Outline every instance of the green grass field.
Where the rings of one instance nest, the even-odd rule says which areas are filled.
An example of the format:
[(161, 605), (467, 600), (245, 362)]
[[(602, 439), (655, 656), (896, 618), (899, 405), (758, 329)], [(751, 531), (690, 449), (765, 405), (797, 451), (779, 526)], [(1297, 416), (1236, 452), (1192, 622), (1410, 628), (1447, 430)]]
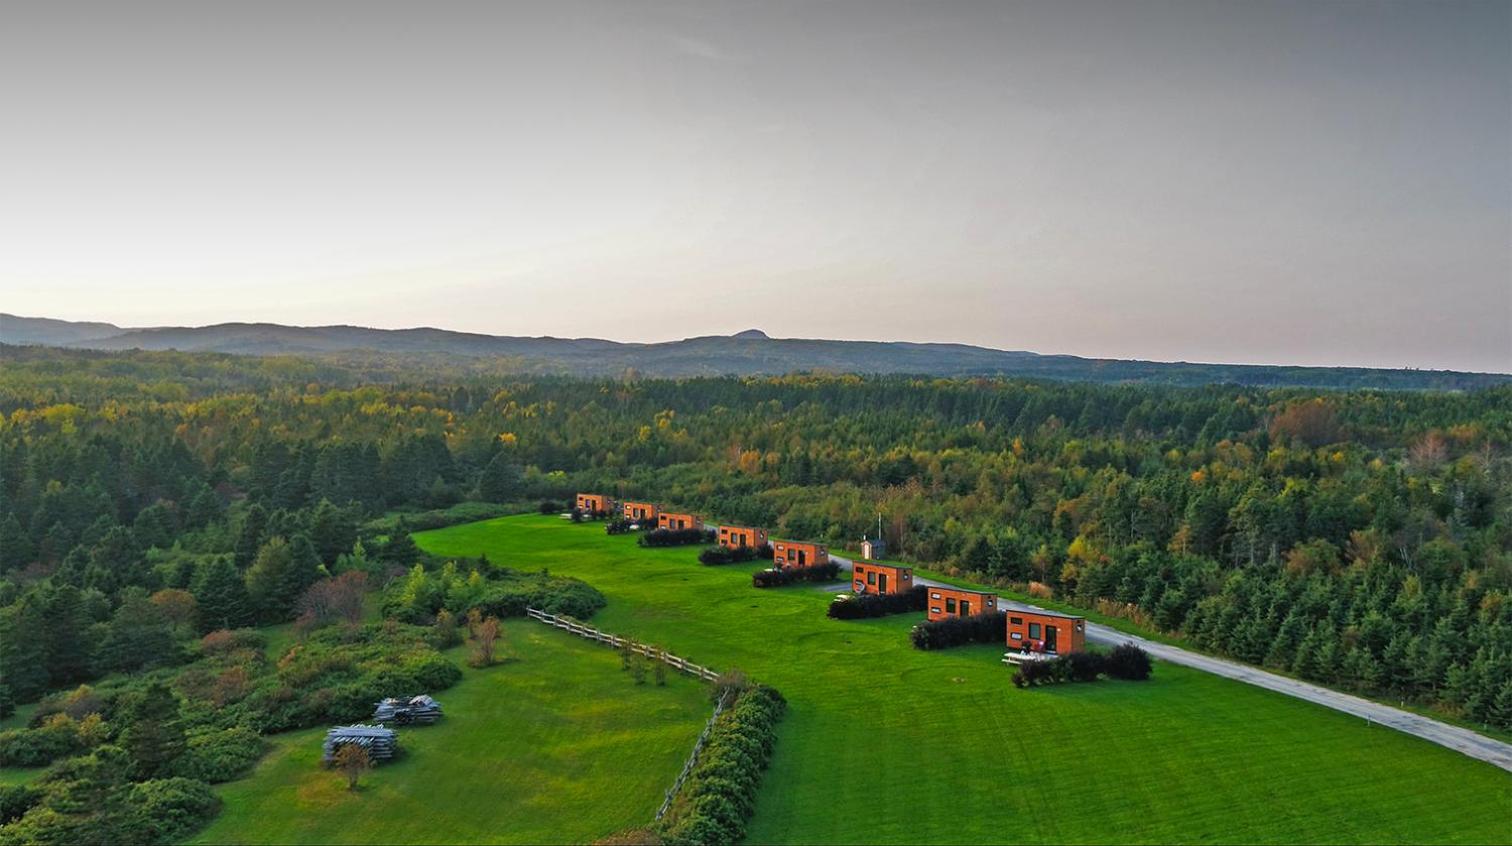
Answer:
[[(738, 667), (780, 690), (791, 703), (748, 837), (751, 843), (1082, 842), (1512, 842), (1512, 779), (1498, 769), (1419, 740), (1287, 697), (1164, 663), (1148, 683), (1106, 682), (1022, 691), (1012, 687), (998, 647), (982, 646), (937, 653), (919, 653), (908, 645), (907, 632), (922, 614), (861, 622), (833, 622), (823, 615), (829, 595), (810, 586), (758, 591), (748, 581), (756, 565), (703, 568), (692, 549), (644, 550), (630, 536), (608, 537), (600, 525), (570, 525), (555, 517), (522, 516), (497, 519), (415, 535), (422, 548), (444, 555), (486, 555), (497, 564), (582, 577), (608, 595), (610, 605), (592, 621), (601, 628), (638, 637), (719, 669)], [(579, 814), (595, 813), (622, 800), (624, 791), (583, 784), (573, 794)], [(433, 839), (466, 840), (476, 831), (463, 819), (452, 825), (441, 810), (430, 812)], [(508, 822), (536, 833), (553, 829), (524, 815)], [(560, 814), (544, 804), (534, 814)], [(669, 761), (687, 749), (664, 750)]]
[(349, 792), (342, 776), (319, 767), (324, 727), (272, 736), (273, 748), (250, 776), (216, 788), (225, 803), (220, 816), (191, 842), (211, 844), (379, 843), (578, 843), (650, 821), (710, 714), (707, 685), (670, 673), (666, 687), (634, 685), (614, 651), (533, 622), (512, 619), (504, 627), (513, 661), (485, 670), (467, 669), (461, 683), (437, 694), (447, 716), (436, 725), (401, 730), (402, 757), (365, 775), (359, 792)]

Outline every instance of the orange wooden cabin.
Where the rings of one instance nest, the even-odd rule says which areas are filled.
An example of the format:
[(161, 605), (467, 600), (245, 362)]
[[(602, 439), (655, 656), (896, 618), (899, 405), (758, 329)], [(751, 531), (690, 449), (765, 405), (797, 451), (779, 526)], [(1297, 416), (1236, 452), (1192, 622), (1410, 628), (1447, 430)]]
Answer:
[(732, 526), (720, 526), (718, 532), (718, 544), (730, 549), (753, 548), (760, 547), (768, 542), (767, 532), (759, 528)]
[(781, 569), (808, 567), (829, 563), (829, 557), (826, 545), (783, 540), (773, 541), (774, 567)]
[(655, 503), (627, 501), (623, 505), (623, 517), (628, 520), (640, 523), (657, 521), (659, 509)]
[(958, 588), (938, 586), (932, 586), (928, 588), (927, 619), (932, 621), (954, 617), (965, 617), (997, 611), (997, 597), (994, 593)]
[(853, 573), (853, 592), (859, 594), (899, 594), (908, 592), (913, 586), (912, 567), (883, 564), (872, 562), (855, 562)]
[(660, 512), (657, 516), (658, 528), (674, 530), (695, 529), (703, 529), (703, 521), (696, 515), (688, 513)]
[(1010, 649), (1034, 652), (1057, 653), (1079, 652), (1085, 648), (1085, 618), (1051, 612), (1008, 609), (1006, 644)]
[(590, 514), (609, 514), (614, 510), (615, 504), (613, 499), (605, 495), (586, 493), (577, 493), (575, 501), (575, 507), (582, 512)]

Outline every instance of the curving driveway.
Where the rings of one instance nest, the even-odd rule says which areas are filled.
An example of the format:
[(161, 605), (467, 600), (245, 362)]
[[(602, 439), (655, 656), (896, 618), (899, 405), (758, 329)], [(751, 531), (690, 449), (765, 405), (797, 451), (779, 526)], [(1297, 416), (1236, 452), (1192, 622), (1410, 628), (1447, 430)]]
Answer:
[[(1087, 639), (1104, 644), (1133, 643), (1160, 660), (1193, 668), (1253, 685), (1317, 704), (1404, 732), (1512, 772), (1512, 745), (1485, 736), (1471, 730), (1447, 724), (1434, 719), (1236, 662), (1206, 655), (1132, 635), (1089, 621), (1086, 625)], [(1034, 606), (999, 597), (999, 609), (1037, 610)], [(916, 585), (945, 586), (942, 582), (915, 576)], [(844, 569), (850, 569), (853, 563), (849, 558), (830, 555)]]

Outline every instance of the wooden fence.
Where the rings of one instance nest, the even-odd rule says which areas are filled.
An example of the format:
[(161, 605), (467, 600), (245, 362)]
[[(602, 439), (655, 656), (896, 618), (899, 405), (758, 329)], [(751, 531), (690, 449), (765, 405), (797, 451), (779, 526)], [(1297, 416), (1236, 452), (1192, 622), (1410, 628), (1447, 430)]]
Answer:
[(680, 671), (707, 681), (715, 681), (720, 674), (713, 669), (699, 665), (655, 647), (605, 632), (566, 617), (549, 614), (539, 610), (527, 608), (527, 615), (539, 621), (585, 638), (605, 644), (617, 649), (629, 644), (631, 650), (654, 660), (659, 660)]
[[(550, 614), (536, 609), (527, 608), (527, 615), (536, 620), (577, 635), (619, 649), (628, 644), (631, 650), (654, 660), (659, 660), (680, 671), (707, 681), (715, 681), (720, 675), (713, 669), (695, 664), (656, 647), (611, 634), (568, 618)], [(655, 817), (659, 821), (665, 815), (697, 761), (715, 722), (727, 704), (728, 693), (716, 703), (710, 718), (705, 725), (681, 771), (671, 788), (666, 791), (665, 798)]]
[(709, 736), (716, 721), (726, 705), (729, 694), (725, 693), (715, 705), (712, 715), (705, 725), (681, 771), (671, 788), (666, 791), (664, 801), (655, 815), (655, 819), (659, 821), (665, 816), (686, 779), (696, 765), (702, 750)]

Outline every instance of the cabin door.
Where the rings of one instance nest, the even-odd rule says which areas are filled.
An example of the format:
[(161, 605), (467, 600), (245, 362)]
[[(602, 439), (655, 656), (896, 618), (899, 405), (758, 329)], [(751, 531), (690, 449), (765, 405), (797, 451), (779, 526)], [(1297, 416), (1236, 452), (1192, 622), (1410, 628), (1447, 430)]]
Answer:
[(878, 592), (884, 594), (888, 593), (887, 580), (887, 574), (883, 573), (878, 575)]
[(806, 566), (806, 552), (800, 549), (797, 553), (797, 563), (799, 567)]
[(1045, 628), (1045, 648), (1047, 652), (1057, 652), (1057, 638), (1058, 630), (1056, 626), (1047, 625)]

